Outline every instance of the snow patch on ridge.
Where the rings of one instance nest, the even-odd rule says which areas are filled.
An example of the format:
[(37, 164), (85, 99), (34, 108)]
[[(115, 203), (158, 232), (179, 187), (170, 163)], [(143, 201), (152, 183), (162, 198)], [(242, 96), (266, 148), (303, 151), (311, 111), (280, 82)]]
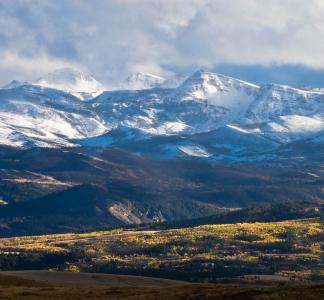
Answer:
[(189, 156), (198, 157), (204, 157), (206, 158), (212, 156), (212, 154), (207, 151), (207, 150), (200, 146), (194, 145), (180, 145), (182, 146), (178, 146), (178, 149), (185, 154)]

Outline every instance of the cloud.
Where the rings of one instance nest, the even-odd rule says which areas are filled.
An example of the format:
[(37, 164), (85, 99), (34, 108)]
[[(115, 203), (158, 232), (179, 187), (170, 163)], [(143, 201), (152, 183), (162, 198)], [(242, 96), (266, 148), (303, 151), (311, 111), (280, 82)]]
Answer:
[(44, 74), (49, 72), (55, 69), (60, 68), (67, 67), (79, 69), (83, 69), (83, 65), (72, 64), (56, 58), (49, 57), (45, 54), (39, 55), (37, 57), (32, 57), (20, 56), (19, 54), (12, 52), (4, 52), (0, 54), (1, 67), (0, 65), (0, 82), (7, 83), (14, 79), (24, 81), (29, 78), (33, 80), (40, 77)]
[(288, 64), (298, 64), (313, 68), (324, 68), (324, 17), (324, 2), (320, 0), (273, 0), (269, 1), (249, 0), (105, 0), (55, 0), (15, 0), (17, 1), (0, 1), (0, 82), (6, 77), (17, 78), (24, 76), (29, 80), (35, 75), (56, 67), (67, 66), (76, 66), (88, 70), (102, 80), (108, 83), (135, 71), (145, 71), (163, 75), (182, 68), (212, 67), (218, 64), (255, 65)]

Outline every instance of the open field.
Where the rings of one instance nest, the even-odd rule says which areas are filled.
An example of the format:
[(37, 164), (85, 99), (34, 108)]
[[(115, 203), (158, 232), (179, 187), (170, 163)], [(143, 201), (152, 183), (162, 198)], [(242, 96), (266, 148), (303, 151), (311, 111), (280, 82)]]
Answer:
[(87, 273), (58, 272), (52, 271), (31, 271), (6, 271), (0, 272), (0, 275), (15, 277), (28, 280), (32, 280), (41, 283), (64, 287), (74, 287), (83, 286), (87, 287), (94, 286), (148, 286), (165, 287), (179, 285), (185, 285), (190, 283), (182, 281), (171, 280), (159, 278), (145, 277), (141, 276), (119, 275), (109, 274)]
[[(108, 285), (103, 287), (100, 283), (98, 286), (76, 286), (64, 287), (53, 284), (53, 282), (47, 284), (35, 281), (21, 278), (16, 273), (17, 277), (0, 275), (0, 299), (14, 300), (18, 299), (37, 300), (71, 300), (76, 299), (80, 300), (87, 299), (99, 300), (100, 299), (119, 300), (123, 299), (138, 300), (157, 300), (162, 299), (175, 300), (194, 299), (237, 300), (263, 300), (278, 299), (293, 300), (297, 299), (310, 300), (316, 300), (323, 299), (324, 291), (324, 284), (292, 284), (265, 286), (241, 285), (207, 284), (179, 284), (164, 286), (151, 284), (132, 286), (123, 285), (123, 279), (128, 277), (123, 277), (118, 285), (114, 286)], [(80, 274), (72, 274), (68, 276), (77, 278), (75, 282), (80, 278)], [(64, 279), (66, 274), (59, 273)], [(91, 275), (85, 274), (86, 277)]]
[(119, 230), (95, 232), (80, 234), (64, 234), (0, 239), (0, 265), (2, 270), (24, 270), (33, 269), (46, 270), (50, 269), (63, 271), (104, 273), (115, 274), (149, 276), (189, 281), (211, 282), (264, 281), (268, 278), (272, 278), (289, 281), (324, 280), (324, 248), (323, 244), (324, 238), (323, 222), (318, 218), (264, 223), (245, 223), (196, 226), (198, 227), (153, 231)]

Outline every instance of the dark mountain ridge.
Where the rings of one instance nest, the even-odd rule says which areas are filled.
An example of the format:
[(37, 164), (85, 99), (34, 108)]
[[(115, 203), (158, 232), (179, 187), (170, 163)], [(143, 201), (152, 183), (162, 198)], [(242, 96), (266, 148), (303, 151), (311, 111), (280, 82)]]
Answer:
[[(197, 160), (162, 161), (145, 158), (117, 148), (102, 148), (98, 149), (88, 148), (50, 149), (42, 148), (31, 150), (19, 150), (1, 146), (0, 157), (0, 197), (3, 202), (0, 209), (1, 236), (79, 231), (144, 223), (156, 223), (204, 217), (211, 215), (221, 216), (233, 210), (257, 207), (267, 204), (291, 201), (323, 201), (321, 167), (311, 165), (300, 168), (285, 166), (245, 164), (223, 164)], [(231, 214), (240, 216), (240, 210)]]

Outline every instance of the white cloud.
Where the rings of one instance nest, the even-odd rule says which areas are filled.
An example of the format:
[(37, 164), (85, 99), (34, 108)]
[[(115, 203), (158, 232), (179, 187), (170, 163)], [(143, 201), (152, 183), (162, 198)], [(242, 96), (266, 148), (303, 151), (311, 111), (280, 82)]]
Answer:
[[(273, 63), (280, 64), (301, 64), (314, 68), (324, 68), (324, 0), (273, 0), (269, 1), (251, 0), (93, 0), (58, 0), (54, 1), (42, 0), (0, 1), (0, 74), (5, 73), (13, 77), (23, 74), (28, 79), (36, 73), (40, 73), (51, 68), (69, 65), (81, 65), (103, 80), (108, 82), (116, 78), (126, 76), (128, 72), (139, 71), (154, 72), (161, 75), (175, 68), (187, 66), (198, 67), (211, 67), (220, 63), (269, 65)], [(5, 77), (1, 74), (0, 81)]]
[(11, 52), (4, 52), (0, 54), (0, 59), (1, 63), (0, 68), (0, 82), (7, 83), (14, 79), (23, 81), (27, 78), (31, 80), (35, 80), (44, 74), (58, 68), (68, 67), (80, 69), (84, 68), (80, 65), (73, 65), (67, 62), (65, 62), (59, 59), (51, 58), (44, 54), (36, 57), (20, 57), (17, 53)]

